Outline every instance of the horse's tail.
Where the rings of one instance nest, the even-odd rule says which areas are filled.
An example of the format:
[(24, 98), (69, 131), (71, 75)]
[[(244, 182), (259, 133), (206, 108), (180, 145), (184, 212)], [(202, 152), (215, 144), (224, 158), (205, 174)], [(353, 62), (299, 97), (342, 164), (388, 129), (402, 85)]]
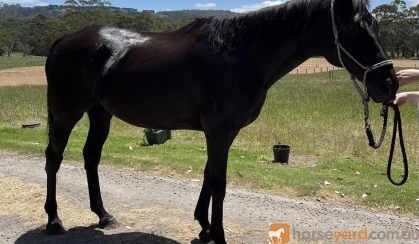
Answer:
[[(51, 111), (51, 106), (50, 101), (51, 103), (51, 97), (50, 99), (51, 94), (49, 86), (47, 84), (47, 127), (48, 141), (47, 143), (49, 144), (51, 133), (51, 127), (53, 123), (53, 115)], [(52, 54), (54, 49), (57, 45), (64, 37), (62, 37), (55, 40), (50, 49), (48, 55), (45, 65), (45, 70), (47, 81), (48, 84), (49, 71), (51, 59)]]
[(54, 49), (57, 45), (64, 37), (63, 35), (63, 37), (56, 39), (51, 46), (48, 53), (46, 62), (45, 67), (46, 72), (47, 70), (50, 62), (51, 54), (52, 54)]

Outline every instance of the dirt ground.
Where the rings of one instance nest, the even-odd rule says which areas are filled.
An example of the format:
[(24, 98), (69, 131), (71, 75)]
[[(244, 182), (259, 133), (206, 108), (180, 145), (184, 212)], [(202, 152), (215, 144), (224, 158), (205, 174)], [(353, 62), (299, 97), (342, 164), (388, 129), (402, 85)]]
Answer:
[[(46, 193), (45, 186), (46, 178), (44, 170), (44, 159), (7, 153), (0, 153), (0, 243), (152, 243), (189, 243), (196, 244), (201, 243), (196, 239), (200, 227), (193, 219), (193, 212), (199, 193), (202, 182), (197, 180), (185, 180), (135, 172), (125, 172), (102, 166), (100, 172), (102, 193), (105, 205), (118, 220), (121, 226), (108, 230), (97, 229), (97, 218), (89, 209), (88, 194), (84, 169), (73, 162), (63, 162), (58, 177), (58, 198), (59, 214), (68, 232), (59, 236), (47, 236), (44, 231), (47, 218), (43, 208)], [(351, 230), (359, 230), (367, 228), (369, 232), (388, 231), (396, 230), (417, 233), (419, 221), (415, 219), (376, 212), (371, 212), (361, 208), (328, 203), (321, 201), (308, 201), (301, 199), (292, 199), (270, 194), (253, 192), (249, 190), (229, 187), (225, 201), (224, 213), (225, 230), (228, 243), (267, 243), (269, 223), (290, 223), (292, 230), (293, 243), (307, 243), (307, 240), (297, 239), (298, 234), (316, 231)], [(390, 243), (415, 243), (404, 240), (395, 240)], [(326, 239), (314, 243), (334, 242)]]
[[(43, 66), (37, 66), (33, 67), (16, 68), (4, 70), (0, 70), (0, 86), (6, 86), (29, 85), (41, 85), (46, 84), (46, 80), (44, 68)], [(337, 69), (331, 65), (323, 58), (311, 58), (289, 73), (294, 74), (309, 74), (314, 73), (325, 72)], [(395, 67), (402, 67), (419, 68), (419, 60), (394, 60)]]
[(12, 69), (0, 70), (0, 86), (7, 86), (28, 85), (42, 85), (46, 84), (46, 78), (44, 68), (44, 66), (36, 66), (32, 67), (14, 68)]

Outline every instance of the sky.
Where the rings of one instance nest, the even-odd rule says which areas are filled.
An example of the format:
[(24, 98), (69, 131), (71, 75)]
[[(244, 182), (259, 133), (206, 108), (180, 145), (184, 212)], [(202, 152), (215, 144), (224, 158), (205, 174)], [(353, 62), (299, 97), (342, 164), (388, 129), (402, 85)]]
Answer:
[[(246, 12), (269, 6), (275, 5), (287, 1), (285, 0), (110, 0), (112, 6), (132, 8), (140, 10), (154, 10), (158, 11), (167, 10), (200, 9), (215, 9), (230, 10), (236, 12)], [(0, 0), (0, 2), (11, 4), (20, 4), (23, 6), (42, 6), (50, 4), (56, 4), (60, 5), (64, 3), (65, 0)], [(389, 3), (393, 0), (370, 0), (371, 8), (374, 8), (379, 5)], [(415, 6), (419, 4), (419, 0), (405, 0), (408, 6)]]

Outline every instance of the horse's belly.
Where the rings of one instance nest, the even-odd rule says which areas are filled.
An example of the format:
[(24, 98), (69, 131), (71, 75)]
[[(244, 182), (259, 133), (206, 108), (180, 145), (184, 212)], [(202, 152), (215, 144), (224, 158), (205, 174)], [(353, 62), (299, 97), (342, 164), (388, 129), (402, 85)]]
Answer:
[(195, 106), (194, 106), (184, 97), (165, 94), (150, 91), (149, 93), (139, 92), (135, 95), (131, 94), (115, 94), (112, 96), (102, 99), (101, 102), (107, 110), (117, 117), (126, 122), (141, 127), (163, 129), (187, 129), (200, 130), (201, 128), (199, 114)]

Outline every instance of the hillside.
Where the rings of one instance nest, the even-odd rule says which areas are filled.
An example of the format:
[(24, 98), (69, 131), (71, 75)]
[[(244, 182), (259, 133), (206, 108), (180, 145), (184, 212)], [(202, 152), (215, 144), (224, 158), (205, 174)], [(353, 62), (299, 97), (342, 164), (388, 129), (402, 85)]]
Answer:
[(236, 13), (226, 10), (180, 10), (178, 11), (161, 11), (156, 13), (157, 15), (164, 16), (175, 19), (180, 18), (191, 18), (210, 17), (212, 16), (217, 17), (227, 17), (236, 16), (240, 14)]
[[(237, 15), (238, 14), (230, 11), (222, 10), (185, 10), (167, 11), (163, 11), (157, 12), (153, 10), (144, 10), (140, 11), (136, 9), (130, 8), (121, 8), (110, 6), (109, 8), (113, 11), (119, 11), (123, 13), (128, 16), (133, 16), (139, 13), (144, 12), (154, 15), (162, 17), (166, 17), (171, 19), (188, 18), (211, 17), (209, 16), (222, 17), (228, 17)], [(51, 5), (45, 6), (27, 7), (23, 7), (18, 4), (5, 4), (0, 6), (0, 17), (23, 18), (29, 18), (34, 17), (38, 15), (44, 15), (48, 17), (56, 18), (61, 16), (66, 11), (67, 7), (63, 5)], [(91, 8), (97, 8), (95, 7), (88, 7)]]

